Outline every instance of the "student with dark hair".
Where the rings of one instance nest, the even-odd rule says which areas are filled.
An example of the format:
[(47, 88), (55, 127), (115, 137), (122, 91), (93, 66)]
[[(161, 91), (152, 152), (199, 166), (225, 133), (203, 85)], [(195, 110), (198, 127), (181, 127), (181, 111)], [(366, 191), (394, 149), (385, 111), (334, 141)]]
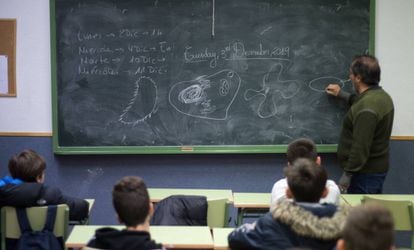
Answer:
[(384, 207), (375, 203), (366, 203), (352, 209), (346, 220), (341, 239), (338, 240), (337, 245), (337, 250), (390, 250), (395, 249), (394, 244), (394, 224), (392, 214)]
[(151, 239), (149, 231), (150, 219), (153, 213), (153, 207), (150, 201), (146, 185), (142, 179), (138, 177), (128, 176), (122, 178), (114, 187), (112, 193), (112, 200), (119, 222), (126, 225), (126, 229), (120, 231), (112, 228), (103, 228), (96, 230), (94, 238), (87, 244), (90, 247), (101, 249), (122, 250), (130, 250), (163, 249), (162, 245), (156, 243)]
[(350, 78), (356, 93), (352, 95), (343, 91), (338, 84), (329, 84), (325, 91), (330, 95), (336, 96), (347, 101), (351, 106), (345, 116), (339, 141), (337, 154), (341, 166), (344, 172), (338, 183), (343, 192), (353, 193), (372, 194), (382, 193), (382, 189), (389, 167), (389, 142), (393, 125), (394, 111), (394, 106), (391, 97), (379, 86), (381, 70), (378, 61), (375, 57), (367, 55), (355, 57), (350, 67)]
[(41, 156), (32, 150), (25, 150), (11, 157), (8, 164), (9, 172), (11, 176), (7, 176), (0, 180), (0, 207), (6, 206), (23, 207), (63, 204), (67, 204), (69, 208), (69, 214), (70, 220), (80, 221), (88, 218), (89, 206), (85, 200), (64, 195), (62, 193), (58, 188), (48, 186), (44, 184), (45, 177), (46, 163), (42, 156)]
[(323, 167), (317, 166), (315, 162), (308, 159), (301, 158), (294, 161), (292, 165), (285, 168), (285, 174), (287, 178), (288, 186), (286, 193), (287, 198), (293, 198), (294, 202), (284, 200), (277, 202), (272, 206), (271, 211), (260, 218), (254, 224), (245, 224), (233, 231), (228, 238), (230, 248), (234, 250), (239, 249), (275, 249), (306, 248), (322, 250), (325, 249), (333, 249), (340, 235), (347, 213), (347, 209), (343, 208), (338, 208), (335, 204), (319, 203), (320, 198), (325, 196), (327, 192), (326, 186), (327, 174)]
[[(293, 141), (288, 145), (286, 156), (287, 154), (287, 166), (290, 166), (296, 159), (301, 158), (306, 158), (313, 161), (321, 168), (321, 159), (317, 153), (317, 149), (315, 144), (312, 140), (304, 138), (300, 138)], [(340, 191), (338, 187), (335, 182), (331, 180), (327, 180), (326, 185), (328, 192), (326, 197), (320, 199), (320, 203), (330, 203), (334, 204), (339, 205), (340, 195)], [(286, 199), (286, 190), (288, 187), (287, 179), (284, 178), (277, 181), (273, 186), (271, 194), (271, 204), (281, 199)]]
[(8, 165), (9, 171), (12, 177), (17, 178), (25, 182), (44, 182), (44, 172), (46, 168), (46, 163), (42, 156), (38, 155), (37, 153), (32, 150), (25, 150), (20, 153), (13, 156), (11, 158)]

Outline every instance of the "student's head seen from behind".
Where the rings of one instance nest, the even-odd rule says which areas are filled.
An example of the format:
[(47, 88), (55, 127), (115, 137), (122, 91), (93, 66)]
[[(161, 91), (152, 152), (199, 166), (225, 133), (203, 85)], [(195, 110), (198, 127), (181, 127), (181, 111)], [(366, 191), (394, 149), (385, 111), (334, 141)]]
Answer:
[(292, 165), (285, 167), (284, 172), (287, 179), (288, 187), (286, 191), (286, 196), (293, 199), (298, 202), (307, 202), (318, 203), (320, 199), (326, 196), (328, 192), (326, 188), (327, 176), (326, 170), (322, 167), (319, 167), (314, 161), (304, 158), (300, 158), (295, 160)]
[(347, 218), (342, 234), (342, 238), (337, 241), (337, 250), (387, 250), (394, 249), (394, 224), (392, 215), (386, 208), (379, 204), (369, 202), (356, 207), (351, 210)]
[(8, 165), (9, 172), (12, 177), (16, 179), (19, 179), (25, 182), (33, 182), (44, 183), (44, 172), (46, 168), (46, 163), (43, 157), (38, 154), (32, 150), (25, 150), (15, 155), (10, 158)]
[(300, 138), (291, 142), (288, 146), (287, 151), (287, 155), (288, 165), (292, 165), (294, 161), (300, 158), (304, 158), (309, 159), (315, 162), (319, 165), (321, 164), (320, 159), (317, 154), (317, 148), (315, 144), (312, 140), (305, 138)]
[(126, 176), (121, 179), (114, 187), (112, 192), (113, 204), (119, 219), (121, 223), (125, 224), (128, 227), (134, 227), (141, 224), (145, 223), (151, 214), (152, 213), (152, 209), (147, 188), (142, 178), (133, 176)]

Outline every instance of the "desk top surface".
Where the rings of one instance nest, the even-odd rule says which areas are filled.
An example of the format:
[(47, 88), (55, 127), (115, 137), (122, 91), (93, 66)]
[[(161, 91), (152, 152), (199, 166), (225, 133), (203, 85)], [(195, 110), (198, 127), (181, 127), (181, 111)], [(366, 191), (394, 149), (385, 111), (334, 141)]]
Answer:
[[(269, 193), (242, 193), (237, 192), (233, 193), (233, 199), (234, 207), (239, 208), (269, 208), (270, 206), (271, 194)], [(340, 204), (349, 204), (345, 197), (344, 198), (341, 194)]]
[(228, 246), (228, 235), (236, 228), (213, 228), (214, 247), (215, 250), (225, 250), (229, 249)]
[[(214, 245), (213, 242), (209, 227), (205, 226), (150, 226), (150, 232), (151, 236), (156, 242), (161, 243), (168, 248), (193, 249), (212, 249)], [(117, 226), (93, 225), (95, 226), (87, 225), (75, 225), (65, 244), (67, 248), (80, 248), (86, 245), (93, 236), (96, 229), (104, 227), (111, 227), (120, 230), (124, 229), (124, 226)]]
[(240, 193), (234, 192), (233, 195), (234, 203), (234, 207), (239, 208), (269, 208), (270, 206), (271, 194), (269, 193)]
[(229, 203), (233, 201), (233, 195), (232, 190), (228, 189), (192, 189), (178, 188), (180, 189), (174, 188), (148, 188), (149, 195), (152, 202), (158, 202), (163, 199), (169, 196), (174, 195), (199, 195), (206, 196), (208, 200), (218, 199), (222, 199), (224, 198), (228, 199)]
[(369, 196), (375, 198), (390, 200), (405, 200), (412, 201), (414, 204), (414, 194), (375, 194), (371, 195), (359, 194), (342, 194), (341, 197), (348, 204), (352, 206), (356, 206), (360, 204), (363, 197), (364, 196)]

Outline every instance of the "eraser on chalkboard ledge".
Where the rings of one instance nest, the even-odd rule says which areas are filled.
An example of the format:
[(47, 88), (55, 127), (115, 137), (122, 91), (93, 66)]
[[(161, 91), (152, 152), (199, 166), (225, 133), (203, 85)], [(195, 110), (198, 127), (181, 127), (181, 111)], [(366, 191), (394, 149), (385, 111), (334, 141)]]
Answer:
[(194, 148), (190, 146), (183, 146), (182, 148), (181, 146), (181, 151), (182, 151), (185, 152), (183, 151), (188, 152), (193, 152), (194, 150)]

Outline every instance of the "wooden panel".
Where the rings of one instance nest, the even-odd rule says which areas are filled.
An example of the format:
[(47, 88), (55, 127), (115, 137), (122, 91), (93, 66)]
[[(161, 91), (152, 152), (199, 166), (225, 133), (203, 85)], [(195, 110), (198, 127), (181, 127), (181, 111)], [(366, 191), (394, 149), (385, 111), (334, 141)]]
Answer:
[(391, 140), (399, 141), (410, 140), (414, 140), (414, 136), (391, 136)]
[(52, 133), (50, 132), (0, 132), (0, 136), (7, 137), (51, 137), (52, 135)]

